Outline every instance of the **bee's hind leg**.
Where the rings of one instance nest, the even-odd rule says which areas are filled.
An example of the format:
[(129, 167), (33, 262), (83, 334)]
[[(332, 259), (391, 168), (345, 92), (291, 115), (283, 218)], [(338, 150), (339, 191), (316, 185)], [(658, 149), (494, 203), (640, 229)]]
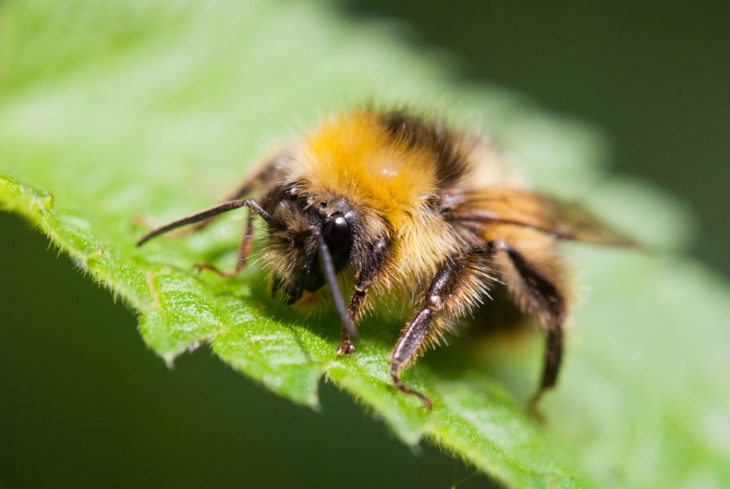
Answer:
[(529, 409), (536, 413), (538, 403), (544, 393), (555, 386), (560, 369), (564, 344), (564, 326), (568, 316), (568, 309), (565, 297), (565, 282), (563, 266), (556, 252), (551, 237), (537, 236), (530, 239), (543, 239), (541, 248), (525, 246), (522, 242), (508, 243), (497, 239), (489, 244), (494, 256), (493, 260), (500, 270), (500, 274), (514, 301), (524, 313), (537, 316), (543, 325), (546, 332), (546, 342), (541, 380), (537, 390), (529, 401)]
[(560, 368), (563, 351), (563, 324), (557, 323), (547, 328), (546, 347), (545, 348), (543, 371), (540, 385), (531, 398), (528, 405), (531, 412), (537, 413), (539, 401), (544, 393), (555, 386)]

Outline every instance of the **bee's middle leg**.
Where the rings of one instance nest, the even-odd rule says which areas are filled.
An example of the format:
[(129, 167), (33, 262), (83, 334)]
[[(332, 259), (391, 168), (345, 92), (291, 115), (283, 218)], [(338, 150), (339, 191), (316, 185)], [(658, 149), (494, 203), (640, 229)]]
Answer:
[(425, 350), (430, 345), (435, 344), (451, 322), (458, 319), (469, 312), (474, 306), (480, 302), (487, 289), (488, 282), (491, 278), (484, 272), (484, 257), (477, 252), (448, 259), (436, 276), (420, 301), (420, 308), (413, 318), (404, 328), (392, 351), (390, 359), (390, 376), (396, 388), (402, 392), (419, 398), (427, 409), (432, 409), (432, 401), (424, 394), (408, 387), (401, 380), (401, 372), (414, 362)]
[(242, 271), (245, 267), (253, 246), (254, 240), (254, 231), (252, 215), (249, 214), (246, 225), (244, 234), (238, 250), (236, 263), (233, 269), (229, 270), (221, 270), (211, 264), (205, 263), (198, 263), (194, 266), (199, 270), (209, 270), (223, 277), (231, 277), (235, 276)]

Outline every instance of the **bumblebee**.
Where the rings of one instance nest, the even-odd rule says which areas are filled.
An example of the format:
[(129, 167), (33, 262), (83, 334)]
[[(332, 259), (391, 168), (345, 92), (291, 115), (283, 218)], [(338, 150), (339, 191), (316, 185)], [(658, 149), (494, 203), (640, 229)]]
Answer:
[[(503, 283), (520, 312), (537, 318), (547, 333), (541, 381), (531, 404), (556, 383), (563, 355), (564, 329), (569, 310), (569, 290), (566, 271), (556, 244), (562, 239), (618, 246), (632, 245), (631, 241), (616, 233), (576, 205), (564, 203), (526, 189), (497, 152), (483, 137), (451, 130), (441, 123), (400, 110), (377, 110), (368, 108), (324, 119), (317, 128), (259, 166), (241, 186), (222, 203), (153, 229), (139, 239), (138, 246), (157, 236), (183, 226), (194, 225), (190, 231), (200, 231), (222, 213), (248, 206), (249, 213), (234, 270), (220, 272), (208, 264), (197, 265), (225, 276), (233, 276), (244, 268), (254, 243), (253, 215), (266, 222), (266, 239), (260, 260), (272, 279), (274, 294), (283, 295), (290, 305), (308, 305), (331, 297), (342, 321), (342, 342), (337, 352), (345, 356), (354, 353), (358, 322), (380, 302), (408, 303), (413, 312), (390, 354), (390, 377), (397, 390), (416, 397), (430, 410), (432, 402), (426, 395), (411, 388), (400, 379), (404, 370), (462, 320), (479, 308), (491, 306), (484, 303), (495, 283)], [(343, 283), (352, 290), (346, 302)]]

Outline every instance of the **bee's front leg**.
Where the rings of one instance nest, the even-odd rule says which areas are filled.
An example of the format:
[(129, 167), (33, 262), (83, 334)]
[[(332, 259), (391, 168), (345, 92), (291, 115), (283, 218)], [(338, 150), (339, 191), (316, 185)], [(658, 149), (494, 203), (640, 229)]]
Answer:
[[(264, 161), (253, 174), (249, 176), (236, 188), (222, 199), (223, 202), (241, 199), (250, 195), (265, 195), (260, 201), (264, 208), (271, 197), (271, 190), (273, 185), (278, 179), (286, 166), (291, 161), (291, 157), (286, 151)], [(199, 232), (209, 226), (214, 220), (214, 218), (209, 218), (199, 222), (187, 229), (180, 232), (179, 235), (182, 235)], [(225, 276), (235, 275), (238, 272), (223, 272)], [(198, 267), (216, 271), (220, 274), (215, 268), (209, 267)]]
[[(360, 267), (356, 273), (354, 289), (353, 293), (349, 300), (347, 310), (355, 325), (358, 323), (367, 307), (367, 294), (370, 287), (387, 265), (391, 255), (390, 240), (386, 237), (381, 237), (375, 241), (371, 248), (366, 260)], [(346, 330), (342, 328), (342, 342), (337, 351), (338, 355), (349, 355), (355, 351), (355, 347), (352, 343)]]

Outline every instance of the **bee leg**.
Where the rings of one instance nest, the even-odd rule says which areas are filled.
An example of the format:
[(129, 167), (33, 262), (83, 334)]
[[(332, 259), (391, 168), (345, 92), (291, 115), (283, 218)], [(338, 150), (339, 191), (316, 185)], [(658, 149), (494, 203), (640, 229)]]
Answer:
[(257, 202), (249, 199), (250, 200), (234, 200), (222, 203), (190, 215), (181, 218), (158, 227), (149, 231), (137, 240), (136, 245), (141, 246), (150, 240), (158, 236), (187, 225), (196, 223), (220, 214), (243, 207), (248, 207), (250, 211), (262, 217), (269, 225), (278, 227), (282, 225), (277, 221)]
[[(282, 167), (289, 157), (287, 154), (281, 154), (267, 161), (258, 171), (243, 182), (233, 191), (225, 196), (222, 200), (223, 202), (236, 200), (240, 199), (257, 191), (270, 186), (269, 182), (275, 181), (277, 174), (281, 172)], [(198, 232), (204, 229), (212, 223), (216, 218), (215, 216), (204, 219), (187, 229), (177, 232), (175, 236), (182, 236)], [(203, 267), (203, 268), (214, 270), (214, 268)], [(265, 198), (261, 201), (265, 205)]]
[[(490, 242), (490, 249), (495, 253), (494, 260), (501, 270), (501, 274), (514, 300), (522, 311), (538, 317), (546, 330), (546, 344), (541, 381), (538, 389), (532, 397), (529, 403), (530, 408), (534, 411), (542, 395), (556, 384), (562, 360), (564, 339), (563, 328), (568, 316), (567, 306), (563, 291), (563, 273), (562, 266), (556, 255), (552, 254), (549, 247), (541, 248), (540, 255), (531, 257), (528, 252), (522, 251), (503, 241)], [(542, 267), (536, 264), (542, 262)]]
[(449, 320), (454, 320), (468, 313), (474, 306), (480, 302), (487, 289), (487, 283), (491, 278), (485, 273), (486, 269), (483, 254), (477, 252), (448, 259), (434, 279), (421, 300), (421, 308), (410, 322), (406, 324), (392, 351), (390, 359), (390, 374), (395, 387), (406, 394), (418, 397), (427, 409), (432, 409), (432, 402), (427, 396), (404, 385), (400, 378), (402, 371), (416, 360), (428, 346), (437, 342), (449, 325)]
[(410, 323), (407, 323), (398, 340), (391, 354), (390, 363), (390, 375), (393, 383), (396, 388), (405, 394), (414, 396), (420, 399), (426, 409), (432, 409), (433, 404), (430, 398), (424, 394), (408, 387), (403, 383), (400, 377), (401, 373), (409, 364), (413, 363), (418, 356), (425, 348), (428, 342), (427, 338), (431, 334), (431, 329), (435, 327), (434, 320), (434, 311), (431, 307), (427, 306), (422, 309)]
[(341, 356), (347, 356), (355, 352), (356, 349), (349, 335), (343, 326), (341, 335), (342, 337), (342, 341), (337, 350), (337, 354)]
[(536, 412), (539, 401), (544, 393), (555, 386), (560, 368), (563, 351), (563, 324), (558, 324), (547, 329), (546, 347), (543, 370), (540, 386), (530, 399), (528, 406), (531, 411)]
[(205, 263), (199, 263), (195, 265), (196, 269), (200, 271), (205, 270), (211, 271), (222, 277), (234, 277), (244, 269), (253, 245), (254, 231), (252, 216), (250, 214), (247, 221), (244, 235), (238, 250), (236, 265), (232, 270), (220, 270), (211, 264)]
[[(368, 257), (368, 261), (363, 264), (356, 272), (354, 290), (352, 295), (349, 300), (347, 308), (348, 313), (353, 320), (353, 324), (357, 324), (361, 318), (367, 306), (367, 294), (370, 287), (387, 263), (391, 255), (389, 241), (386, 237), (382, 237), (375, 242)], [(337, 351), (338, 355), (348, 355), (354, 352), (355, 348), (345, 328), (342, 328), (342, 342)]]

